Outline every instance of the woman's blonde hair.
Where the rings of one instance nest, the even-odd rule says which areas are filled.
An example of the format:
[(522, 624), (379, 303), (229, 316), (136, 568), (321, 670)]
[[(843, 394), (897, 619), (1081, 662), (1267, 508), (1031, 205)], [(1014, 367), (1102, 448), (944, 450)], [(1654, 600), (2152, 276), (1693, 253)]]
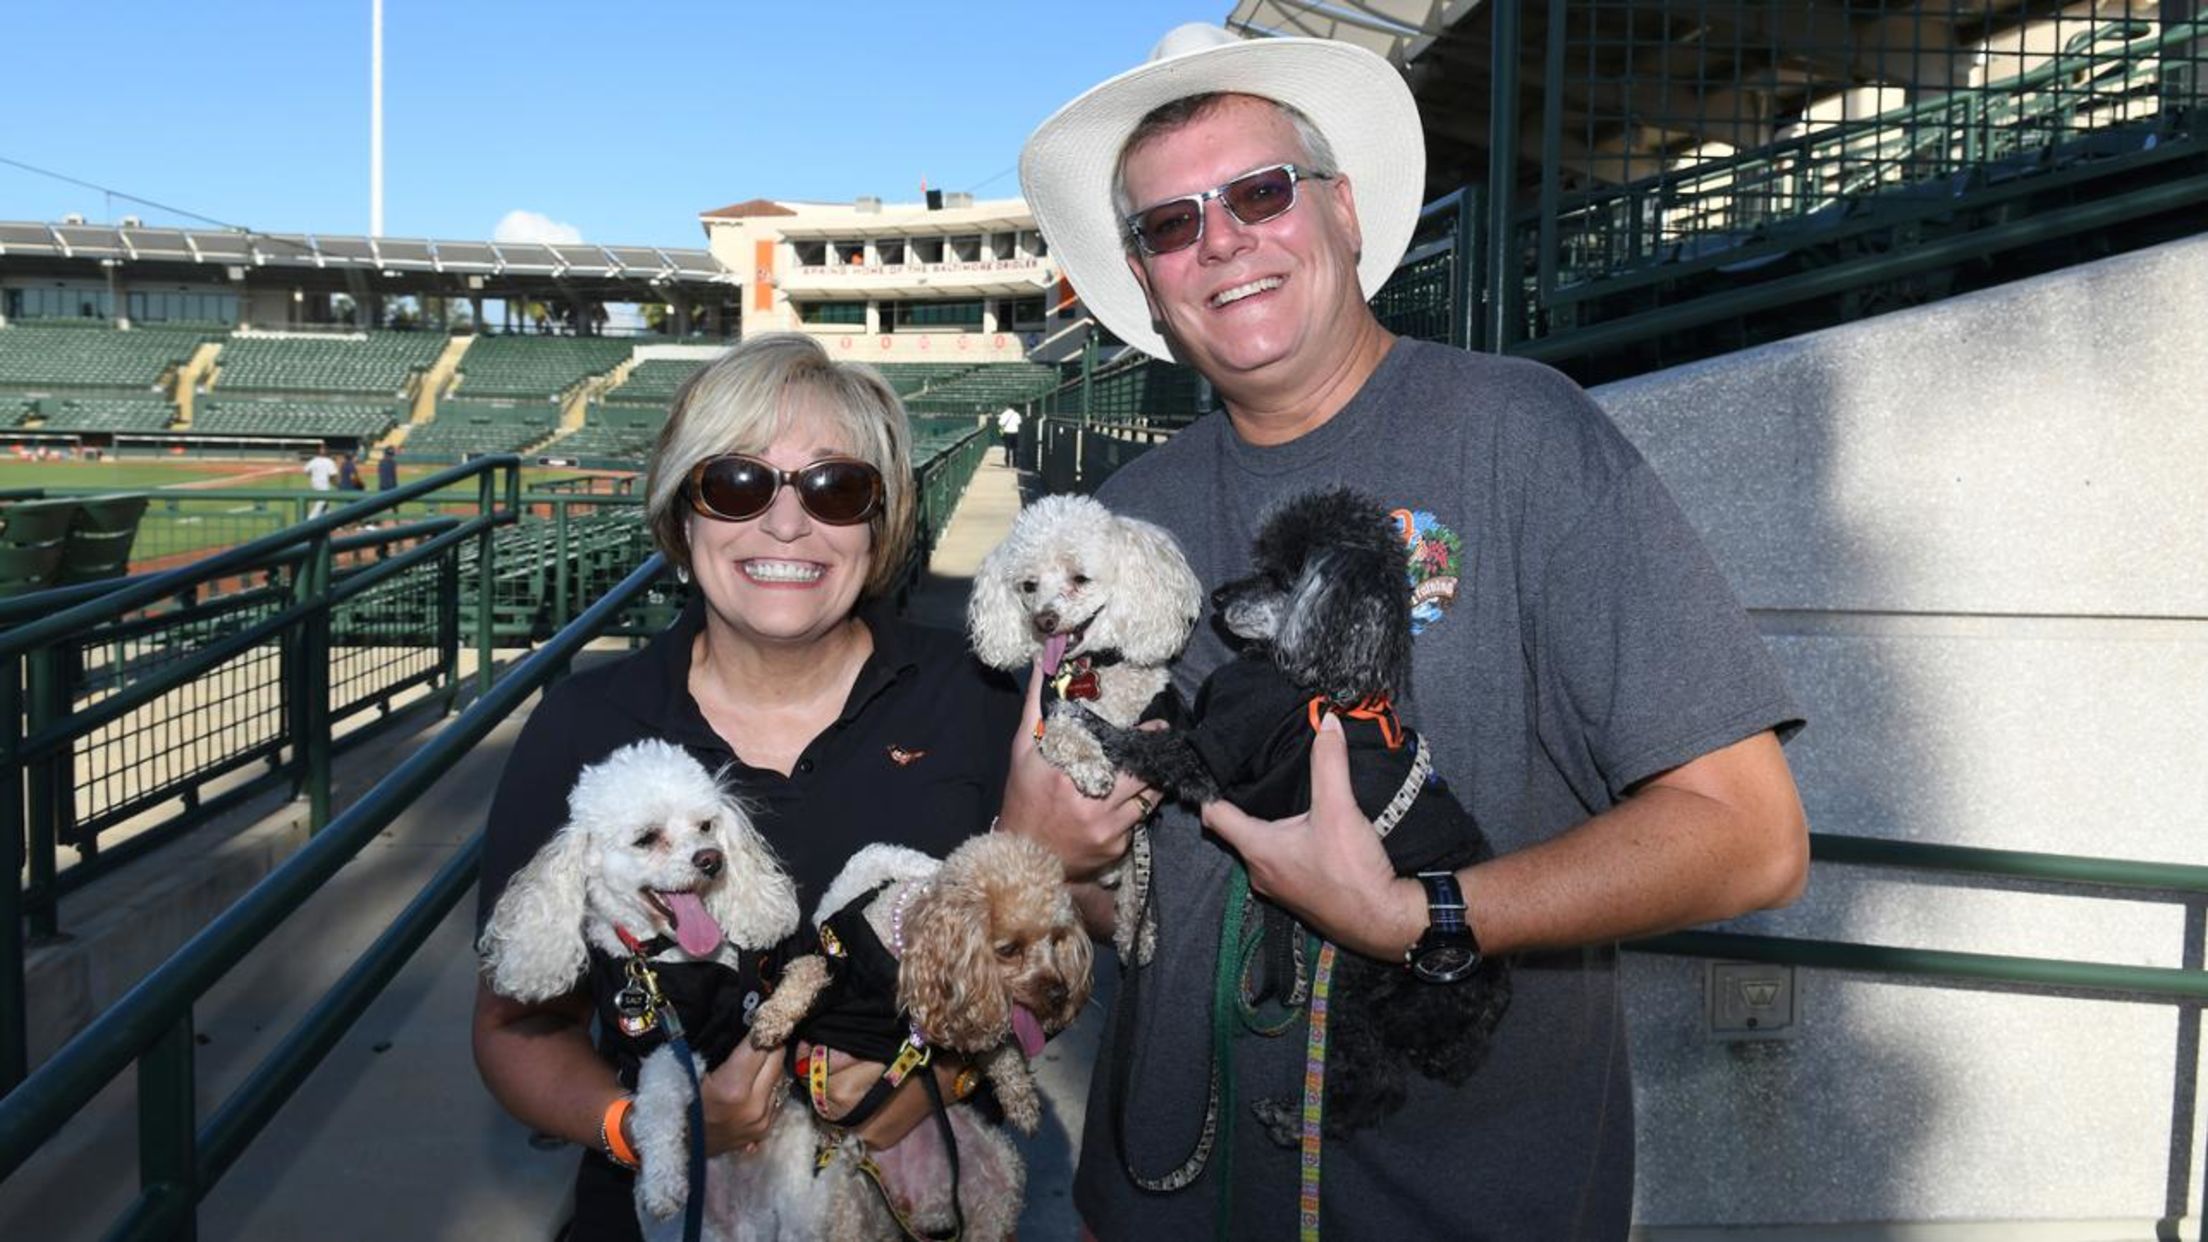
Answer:
[(892, 387), (868, 365), (836, 362), (816, 339), (791, 332), (750, 337), (690, 377), (678, 390), (648, 467), (645, 515), (654, 540), (676, 566), (691, 567), (686, 527), (692, 511), (684, 491), (689, 473), (700, 460), (729, 453), (759, 454), (798, 419), (815, 419), (836, 434), (856, 457), (873, 465), (882, 475), (884, 492), (882, 508), (867, 522), (873, 538), (864, 595), (875, 596), (893, 586), (903, 571), (914, 537), (914, 497), (906, 412)]

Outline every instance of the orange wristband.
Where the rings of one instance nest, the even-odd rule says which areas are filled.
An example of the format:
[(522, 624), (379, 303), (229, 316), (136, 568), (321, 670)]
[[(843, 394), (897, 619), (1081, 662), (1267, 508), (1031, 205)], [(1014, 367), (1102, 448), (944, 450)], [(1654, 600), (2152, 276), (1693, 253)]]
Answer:
[(609, 1104), (602, 1116), (600, 1132), (601, 1145), (606, 1155), (616, 1163), (634, 1171), (640, 1167), (640, 1162), (623, 1135), (622, 1124), (633, 1105), (633, 1097), (624, 1095)]

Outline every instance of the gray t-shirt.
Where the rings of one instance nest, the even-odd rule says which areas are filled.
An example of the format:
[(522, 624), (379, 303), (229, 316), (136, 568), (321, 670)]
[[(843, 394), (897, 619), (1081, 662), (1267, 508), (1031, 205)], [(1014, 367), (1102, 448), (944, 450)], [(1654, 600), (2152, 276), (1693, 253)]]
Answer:
[[(1240, 441), (1223, 415), (1208, 416), (1114, 475), (1098, 494), (1114, 510), (1160, 523), (1176, 535), (1208, 590), (1247, 571), (1249, 539), (1272, 504), (1322, 486), (1350, 484), (1399, 511), (1414, 597), (1414, 682), (1398, 706), (1432, 746), (1437, 768), (1502, 853), (1554, 837), (1614, 804), (1635, 782), (1768, 728), (1790, 734), (1800, 721), (1773, 662), (1699, 538), (1646, 463), (1575, 384), (1544, 366), (1400, 340), (1359, 394), (1327, 423), (1288, 444), (1260, 447)], [(1614, 946), (1514, 957), (1513, 999), (1484, 1067), (1460, 1090), (1414, 1076), (1408, 1105), (1377, 1127), (1324, 1145), (1321, 1169), (1322, 1228), (1328, 1238), (1624, 1238), (1632, 1203), (1632, 1103)], [(1111, 1068), (1117, 1040), (1133, 1028), (1126, 1139), (1137, 1172), (1155, 1179), (1187, 1157), (1204, 1122), (1216, 948), (1231, 859), (1184, 811), (1169, 807), (1156, 835), (1155, 892), (1162, 947), (1135, 987), (1140, 1013), (1115, 1012), (1092, 1090), (1075, 1192), (1078, 1208), (1102, 1242), (1208, 1237), (1218, 1199), (1219, 1152), (1198, 1182), (1172, 1195), (1139, 1189), (1123, 1170), (1112, 1136)], [(1277, 1038), (1243, 1034), (1234, 1043), (1231, 1236), (1279, 1240), (1297, 1230), (1298, 1154), (1269, 1141), (1247, 1111), (1259, 1098), (1299, 1099), (1306, 1033), (1300, 1020)], [(1174, 673), (1184, 697), (1230, 652), (1216, 631), (1203, 623)]]

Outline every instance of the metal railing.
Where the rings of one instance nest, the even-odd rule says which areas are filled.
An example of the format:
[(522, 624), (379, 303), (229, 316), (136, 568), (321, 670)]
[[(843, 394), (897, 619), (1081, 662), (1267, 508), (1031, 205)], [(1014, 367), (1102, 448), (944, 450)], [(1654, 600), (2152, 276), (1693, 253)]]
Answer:
[(475, 883), (483, 845), (480, 832), (459, 849), (403, 911), (227, 1099), (202, 1120), (197, 1106), (193, 1009), (208, 992), (531, 694), (560, 675), (577, 650), (606, 629), (665, 574), (664, 559), (653, 556), (489, 689), (439, 733), (361, 797), (0, 1101), (0, 1181), (10, 1175), (101, 1090), (135, 1064), (139, 1091), (139, 1195), (107, 1236), (123, 1240), (193, 1236), (197, 1205)]
[(993, 428), (975, 427), (946, 442), (938, 438), (936, 445), (914, 468), (917, 527), (909, 570), (903, 577), (900, 598), (924, 578), (930, 558), (958, 503), (996, 436)]
[[(0, 607), (0, 747), (0, 867), (25, 879), (0, 885), (0, 1082), (16, 1083), (27, 1069), (24, 940), (56, 936), (60, 895), (266, 790), (287, 785), (309, 803), (309, 827), (318, 831), (330, 819), (330, 766), (334, 750), (373, 735), (405, 696), (426, 696), (448, 708), (459, 684), (461, 549), (472, 548), (477, 565), (493, 569), (492, 531), (515, 520), (519, 464), (510, 456), (461, 466), (171, 570), (21, 597)], [(346, 535), (342, 530), (442, 488), (471, 480), (477, 484), (477, 513)], [(488, 688), (492, 655), (487, 593), (477, 590), (474, 629), (479, 683)], [(173, 804), (177, 808), (115, 849), (102, 849), (101, 834)], [(79, 859), (64, 871), (57, 856), (66, 845)]]
[[(1565, 362), (1699, 327), (1874, 287), (1904, 287), (1918, 301), (1947, 287), (1937, 273), (2040, 242), (2108, 231), (2149, 217), (2170, 221), (2208, 193), (2208, 147), (2200, 132), (2208, 78), (2208, 21), (2027, 7), (1999, 13), (1964, 1), (1897, 11), (1692, 0), (1499, 1), (1492, 7), (1494, 142), (1489, 182), (1518, 188), (1485, 204), (1489, 265), (1480, 282), (1481, 329), (1472, 346)], [(1838, 321), (1864, 302), (1842, 300), (1795, 326)], [(1530, 188), (1516, 171), (1537, 166)]]
[[(1748, 961), (1907, 977), (1957, 984), (1989, 983), (2089, 994), (2097, 998), (2196, 1005), (2208, 999), (2208, 971), (1890, 946), (1808, 938), (1697, 930), (1628, 942), (1623, 948), (1660, 954)], [(2114, 893), (2126, 899), (2159, 896), (2196, 905), (2208, 898), (2208, 867), (1956, 846), (1828, 834), (1811, 835), (1812, 863), (1883, 868), (2061, 888), (2085, 897)]]

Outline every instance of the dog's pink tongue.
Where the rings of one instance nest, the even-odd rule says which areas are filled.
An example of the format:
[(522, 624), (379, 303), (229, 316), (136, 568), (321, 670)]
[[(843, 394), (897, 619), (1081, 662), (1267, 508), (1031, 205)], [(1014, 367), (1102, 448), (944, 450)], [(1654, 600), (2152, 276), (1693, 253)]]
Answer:
[(1013, 1032), (1024, 1056), (1031, 1060), (1042, 1051), (1045, 1043), (1045, 1034), (1041, 1024), (1032, 1012), (1023, 1006), (1015, 1005), (1012, 1020)]
[(713, 953), (725, 938), (723, 931), (695, 892), (661, 892), (657, 895), (665, 902), (675, 919), (674, 934), (682, 949), (693, 957), (704, 957)]
[(1042, 671), (1047, 677), (1055, 675), (1069, 645), (1068, 635), (1062, 633), (1056, 633), (1046, 637), (1042, 658)]

